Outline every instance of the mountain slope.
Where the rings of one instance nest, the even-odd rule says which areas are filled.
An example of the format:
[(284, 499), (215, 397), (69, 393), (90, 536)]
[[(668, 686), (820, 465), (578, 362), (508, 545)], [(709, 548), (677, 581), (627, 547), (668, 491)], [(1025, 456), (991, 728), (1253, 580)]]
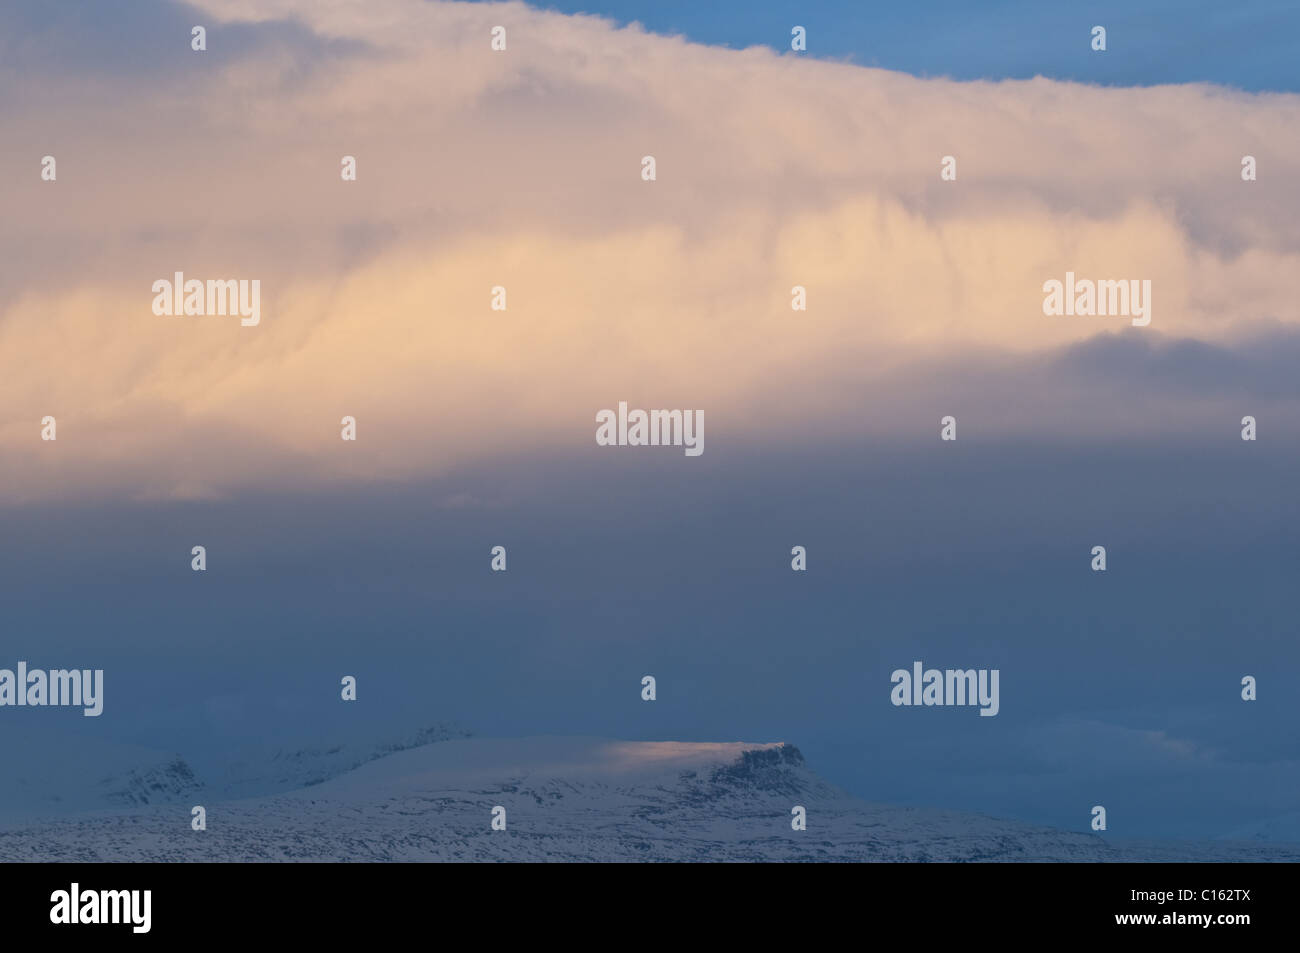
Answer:
[(9, 730), (0, 735), (0, 751), (7, 764), (22, 765), (21, 770), (0, 772), (0, 822), (9, 827), (18, 819), (98, 810), (172, 804), (189, 805), (280, 793), (312, 786), (394, 753), (455, 738), (468, 738), (469, 732), (454, 723), (436, 723), (415, 732), (381, 741), (355, 740), (322, 745), (261, 746), (219, 759), (193, 759), (174, 752), (106, 741), (94, 736), (64, 736), (54, 741)]
[[(73, 817), (0, 833), (0, 860), (328, 861), (598, 861), (779, 860), (906, 861), (1298, 860), (1300, 850), (1233, 844), (1118, 844), (1097, 835), (1063, 832), (970, 814), (872, 805), (848, 796), (811, 772), (797, 749), (789, 745), (640, 743), (578, 738), (537, 738), (513, 740), (450, 740), (399, 751), (317, 784), (285, 794), (207, 804), (207, 831), (191, 831), (188, 804)], [(792, 830), (791, 809), (797, 804), (807, 809), (807, 831)], [(492, 810), (506, 808), (507, 830), (491, 830)]]

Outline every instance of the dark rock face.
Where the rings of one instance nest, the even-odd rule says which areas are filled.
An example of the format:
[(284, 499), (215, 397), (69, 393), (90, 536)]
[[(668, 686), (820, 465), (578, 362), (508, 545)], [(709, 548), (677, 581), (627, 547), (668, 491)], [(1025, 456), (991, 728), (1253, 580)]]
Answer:
[(800, 751), (792, 745), (785, 744), (778, 747), (744, 751), (737, 762), (716, 769), (710, 779), (719, 790), (715, 793), (751, 791), (771, 794), (794, 795), (807, 791), (806, 763)]
[(203, 790), (203, 785), (189, 765), (179, 755), (161, 764), (142, 768), (131, 768), (124, 776), (104, 778), (100, 783), (104, 800), (111, 804), (123, 806), (140, 806), (174, 801)]

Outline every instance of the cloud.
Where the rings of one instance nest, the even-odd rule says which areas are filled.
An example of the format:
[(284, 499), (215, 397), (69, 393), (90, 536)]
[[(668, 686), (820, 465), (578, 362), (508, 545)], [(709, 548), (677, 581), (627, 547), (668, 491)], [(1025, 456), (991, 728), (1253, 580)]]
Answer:
[[(596, 410), (615, 405), (705, 408), (713, 445), (768, 436), (774, 427), (911, 432), (953, 388), (922, 373), (943, 366), (974, 384), (978, 369), (1017, 368), (1023, 408), (1051, 404), (1058, 381), (1034, 367), (1053, 354), (1067, 377), (1094, 360), (1100, 376), (1118, 374), (1119, 347), (1159, 379), (1125, 383), (1185, 403), (1190, 390), (1290, 401), (1287, 385), (1261, 386), (1241, 348), (1250, 333), (1295, 325), (1293, 276), (1300, 272), (1300, 225), (1291, 214), (1300, 167), (1300, 95), (1235, 93), (1207, 86), (1107, 89), (1045, 80), (956, 83), (752, 50), (730, 51), (518, 5), (221, 1), (190, 9), (140, 6), (133, 56), (37, 75), (13, 110), (11, 151), (0, 200), (18, 226), (0, 240), (0, 352), (9, 358), (0, 386), (0, 462), (9, 474), (0, 501), (94, 495), (158, 498), (223, 496), (243, 486), (405, 481), (508, 452), (590, 446)], [(1041, 284), (1066, 272), (1153, 281), (1151, 342), (1068, 348), (1124, 329), (1125, 319), (1044, 317)], [(178, 270), (195, 277), (261, 279), (263, 323), (243, 329), (235, 318), (153, 316), (151, 283)], [(90, 41), (75, 26), (24, 4), (27, 56), (57, 65)], [(211, 21), (207, 55), (158, 25), (197, 17)], [(1037, 433), (1041, 414), (1003, 414), (996, 427)], [(1238, 161), (1247, 152), (1260, 159), (1260, 181), (1242, 183)], [(998, 384), (985, 376), (970, 400), (997, 403)], [(342, 415), (358, 417), (358, 444), (338, 440)], [(39, 442), (40, 418), (59, 418), (58, 443)], [(58, 182), (39, 181), (39, 157), (57, 156)], [(957, 156), (958, 182), (939, 181), (939, 158)], [(357, 156), (359, 181), (339, 181), (342, 155)], [(809, 311), (791, 312), (790, 288), (807, 286)], [(657, 156), (658, 181), (640, 181), (642, 155)], [(489, 310), (492, 286), (507, 286), (509, 310)], [(489, 29), (507, 26), (509, 50), (491, 51)]]
[(1062, 725), (1061, 730), (1066, 733), (1075, 732), (1080, 740), (1088, 739), (1102, 748), (1110, 750), (1114, 759), (1123, 761), (1125, 756), (1137, 761), (1154, 758), (1178, 760), (1201, 758), (1213, 759), (1213, 752), (1203, 752), (1193, 741), (1170, 736), (1167, 731), (1161, 730), (1131, 728), (1084, 720)]

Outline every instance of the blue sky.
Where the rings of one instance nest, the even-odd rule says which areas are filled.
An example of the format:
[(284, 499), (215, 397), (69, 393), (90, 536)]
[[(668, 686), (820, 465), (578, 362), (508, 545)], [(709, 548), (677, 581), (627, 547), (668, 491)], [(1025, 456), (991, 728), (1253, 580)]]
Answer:
[[(1233, 3), (1169, 0), (1076, 3), (940, 0), (890, 4), (876, 0), (804, 0), (795, 3), (766, 0), (659, 0), (564, 0), (539, 4), (543, 9), (601, 14), (624, 22), (637, 21), (653, 32), (681, 34), (697, 42), (735, 47), (766, 45), (788, 52), (791, 26), (803, 25), (808, 33), (808, 54), (921, 75), (971, 79), (1031, 78), (1036, 75), (1081, 82), (1124, 85), (1147, 85), (1204, 81), (1251, 90), (1297, 91), (1300, 84), (1300, 4), (1279, 0)], [(1109, 50), (1100, 55), (1088, 46), (1093, 25), (1106, 26)]]

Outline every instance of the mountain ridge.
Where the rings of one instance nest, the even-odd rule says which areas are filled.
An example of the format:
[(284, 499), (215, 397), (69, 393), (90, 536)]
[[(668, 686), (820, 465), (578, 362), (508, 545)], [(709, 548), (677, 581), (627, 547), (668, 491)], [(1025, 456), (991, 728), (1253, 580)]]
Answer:
[[(0, 859), (10, 861), (65, 860), (92, 861), (986, 861), (1300, 860), (1300, 848), (1220, 842), (1124, 842), (1093, 833), (1069, 832), (969, 813), (872, 804), (853, 797), (813, 773), (797, 746), (781, 743), (628, 742), (609, 739), (546, 736), (520, 739), (448, 738), (395, 751), (321, 781), (281, 793), (205, 803), (207, 830), (191, 830), (189, 804), (149, 805), (111, 812), (74, 815), (0, 832)], [(807, 830), (793, 830), (790, 819), (796, 806), (806, 809)], [(492, 829), (494, 810), (505, 808), (506, 830)]]

